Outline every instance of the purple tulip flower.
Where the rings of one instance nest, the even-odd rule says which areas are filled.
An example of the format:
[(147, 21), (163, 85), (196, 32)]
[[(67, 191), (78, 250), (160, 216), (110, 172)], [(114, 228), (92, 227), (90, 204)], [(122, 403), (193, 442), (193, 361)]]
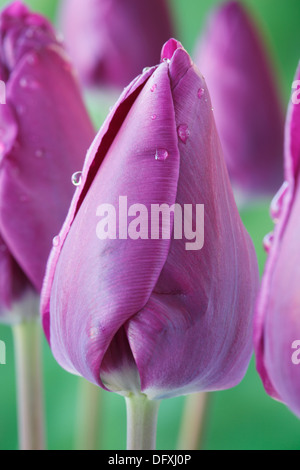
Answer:
[[(299, 220), (300, 208), (300, 187), (299, 183), (300, 169), (300, 104), (299, 89), (294, 91), (288, 114), (286, 125), (285, 146), (285, 182), (281, 189), (274, 199), (271, 206), (271, 214), (276, 224), (274, 234), (267, 236), (265, 241), (269, 254), (256, 309), (255, 326), (255, 345), (257, 361), (257, 368), (267, 392), (272, 397), (287, 404), (294, 413), (300, 417), (300, 317), (299, 313), (300, 299), (299, 293), (300, 275), (300, 252), (299, 248), (300, 230)], [(300, 84), (300, 65), (297, 72), (295, 85)]]
[[(235, 386), (245, 373), (252, 352), (252, 316), (258, 283), (258, 267), (253, 245), (240, 219), (233, 196), (216, 129), (209, 94), (203, 77), (197, 70), (187, 53), (177, 41), (169, 40), (163, 48), (161, 64), (145, 71), (126, 88), (105, 122), (89, 150), (82, 175), (82, 184), (77, 190), (60, 236), (59, 246), (53, 248), (49, 262), (42, 295), (42, 310), (44, 329), (56, 360), (67, 370), (107, 389), (122, 394), (143, 392), (152, 400), (205, 390), (217, 390)], [(114, 229), (106, 239), (99, 240), (99, 227), (102, 204), (119, 207), (121, 197), (127, 197), (130, 224), (139, 225), (133, 217), (138, 211), (136, 204), (141, 204), (150, 212), (152, 205), (179, 206), (205, 204), (205, 241), (202, 250), (187, 250), (185, 237), (150, 237), (146, 228), (137, 230), (136, 237), (126, 237), (123, 215), (116, 223), (118, 236), (114, 236)], [(164, 228), (173, 228), (174, 216)]]
[(6, 104), (0, 104), (0, 303), (1, 321), (5, 313), (12, 310), (14, 304), (30, 292), (40, 292), (53, 237), (59, 232), (68, 210), (75, 189), (71, 182), (72, 174), (82, 168), (85, 154), (95, 134), (93, 128), (83, 104), (77, 81), (62, 46), (57, 40), (53, 29), (47, 20), (39, 15), (31, 13), (22, 2), (15, 2), (2, 11), (0, 18), (0, 79), (5, 83), (6, 95)]
[(230, 1), (219, 7), (210, 19), (207, 29), (200, 40), (196, 54), (196, 63), (203, 72), (211, 94), (217, 127), (231, 180), (238, 193), (242, 194), (246, 197), (255, 196), (268, 196), (277, 191), (283, 181), (283, 145), (284, 113), (275, 78), (276, 74), (271, 65), (261, 37), (254, 22), (240, 2)]
[(174, 34), (172, 21), (166, 0), (84, 0), (64, 0), (61, 12), (61, 24), (68, 50), (84, 84), (90, 86), (103, 86), (123, 88), (140, 73), (145, 65), (157, 64), (159, 61), (161, 45)]

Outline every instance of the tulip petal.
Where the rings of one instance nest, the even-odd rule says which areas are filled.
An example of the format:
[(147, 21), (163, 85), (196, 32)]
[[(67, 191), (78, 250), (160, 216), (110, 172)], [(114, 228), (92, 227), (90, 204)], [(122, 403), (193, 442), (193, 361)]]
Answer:
[[(94, 141), (88, 153), (82, 176), (82, 184), (75, 194), (69, 213), (59, 237), (60, 245), (52, 249), (42, 294), (42, 311), (44, 328), (55, 358), (64, 368), (108, 389), (124, 394), (140, 390), (153, 399), (201, 390), (219, 389), (234, 385), (242, 378), (250, 359), (252, 349), (251, 332), (253, 307), (258, 283), (258, 269), (254, 249), (238, 215), (217, 135), (207, 87), (179, 42), (172, 40), (162, 48), (164, 61), (157, 67), (145, 72), (126, 89)], [(186, 239), (149, 238), (149, 224), (143, 232), (144, 237), (133, 239), (122, 230), (135, 220), (120, 209), (126, 197), (127, 208), (140, 203), (149, 215), (153, 205), (205, 204), (206, 241), (203, 250), (191, 253), (186, 250)], [(107, 225), (117, 214), (116, 223), (109, 226), (111, 236), (98, 240), (99, 216), (107, 215)], [(168, 228), (172, 229), (175, 216), (171, 216)]]
[[(0, 177), (0, 230), (11, 252), (37, 290), (41, 289), (47, 258), (52, 246), (52, 240), (57, 234), (66, 215), (66, 211), (75, 189), (71, 182), (71, 174), (81, 169), (83, 160), (88, 144), (94, 137), (93, 129), (80, 97), (77, 86), (68, 64), (55, 48), (48, 47), (43, 53), (35, 52), (33, 64), (26, 54), (16, 68), (7, 86), (7, 100), (10, 106), (14, 104), (18, 129), (17, 133), (7, 117), (8, 107), (5, 113), (1, 112), (1, 126), (5, 131), (7, 136), (11, 134), (12, 138), (2, 157)], [(81, 126), (78, 138), (74, 138), (77, 126)], [(55, 112), (52, 111), (55, 102)]]
[[(179, 169), (179, 159), (173, 103), (170, 88), (167, 65), (162, 65), (145, 85), (132, 105), (105, 157), (75, 217), (61, 251), (54, 279), (51, 301), (51, 309), (57, 313), (51, 317), (50, 328), (51, 347), (58, 362), (78, 371), (91, 380), (100, 383), (100, 366), (102, 358), (114, 336), (126, 321), (145, 306), (151, 294), (168, 254), (170, 240), (119, 240), (109, 240), (99, 241), (96, 235), (97, 222), (96, 209), (101, 204), (111, 204), (118, 208), (120, 194), (127, 197), (129, 206), (140, 201), (150, 210), (150, 205), (166, 203), (171, 205), (175, 203)], [(168, 158), (162, 162), (155, 159), (157, 149), (165, 149), (168, 153)], [(72, 264), (67, 261), (72, 260), (76, 256), (78, 269), (74, 271)], [(67, 300), (61, 297), (65, 291), (65, 279), (69, 290)], [(82, 294), (80, 302), (75, 294), (80, 287)], [(152, 111), (159, 117), (155, 122), (151, 120)], [(94, 220), (92, 227), (89, 231), (82, 230)], [(84, 312), (86, 328), (82, 329), (82, 316)], [(77, 247), (89, 246), (88, 252)], [(62, 302), (66, 303), (70, 306), (61, 308)], [(72, 356), (72, 366), (67, 358)], [(159, 120), (164, 123), (163, 132)], [(88, 307), (91, 297), (94, 303)], [(110, 140), (109, 133), (104, 137)], [(118, 263), (118, 271), (114, 268)], [(101, 317), (97, 314), (101, 311)], [(159, 86), (155, 87), (157, 81)]]
[(276, 82), (277, 75), (271, 64), (261, 36), (254, 22), (240, 1), (228, 1), (221, 5), (211, 16), (206, 32), (200, 39), (195, 61), (206, 78), (212, 99), (217, 127), (230, 177), (233, 185), (240, 193), (253, 196), (273, 194), (283, 182), (283, 140), (284, 116), (279, 89)]
[(159, 63), (161, 45), (173, 34), (173, 26), (166, 0), (153, 0), (149, 1), (131, 0), (86, 0), (65, 0), (62, 2), (61, 17), (62, 29), (68, 50), (84, 84), (90, 86), (123, 87), (139, 74), (146, 65)]
[[(294, 341), (299, 340), (300, 327), (299, 318), (300, 299), (299, 294), (299, 252), (298, 248), (300, 235), (299, 226), (300, 197), (298, 180), (299, 169), (300, 142), (299, 138), (300, 110), (299, 105), (290, 103), (286, 124), (285, 145), (285, 174), (287, 183), (283, 198), (280, 202), (277, 224), (275, 228), (273, 241), (265, 269), (255, 315), (255, 333), (254, 337), (257, 367), (267, 393), (277, 400), (283, 401), (300, 417), (299, 384), (299, 370), (292, 360)], [(300, 79), (300, 66), (295, 76)]]
[[(252, 315), (258, 283), (257, 263), (252, 243), (242, 224), (235, 205), (215, 126), (209, 94), (203, 77), (196, 72), (187, 54), (182, 48), (178, 48), (173, 55), (170, 65), (170, 80), (177, 124), (185, 125), (189, 132), (187, 141), (178, 140), (180, 155), (180, 174), (176, 202), (182, 205), (187, 204), (205, 204), (205, 241), (202, 250), (186, 251), (186, 240), (172, 240), (168, 256), (153, 294), (146, 307), (127, 323), (128, 337), (141, 377), (142, 391), (152, 398), (162, 398), (205, 390), (214, 390), (232, 387), (240, 381), (247, 369), (252, 351)], [(250, 294), (248, 286), (255, 286)], [(206, 179), (198, 181), (203, 173)]]

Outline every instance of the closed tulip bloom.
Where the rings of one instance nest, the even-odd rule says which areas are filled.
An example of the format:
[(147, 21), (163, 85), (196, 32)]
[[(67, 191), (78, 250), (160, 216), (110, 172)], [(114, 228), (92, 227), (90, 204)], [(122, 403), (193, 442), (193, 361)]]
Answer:
[(64, 0), (61, 11), (61, 25), (68, 50), (84, 84), (96, 87), (102, 86), (124, 88), (146, 65), (157, 64), (159, 61), (161, 45), (174, 34), (172, 21), (166, 0), (84, 0)]
[(39, 15), (30, 12), (22, 2), (15, 2), (2, 11), (0, 18), (1, 41), (0, 54), (0, 79), (6, 84), (6, 104), (0, 105), (0, 308), (2, 320), (5, 312), (11, 311), (17, 302), (30, 292), (39, 293), (41, 289), (47, 261), (52, 245), (52, 240), (61, 228), (75, 189), (71, 181), (72, 174), (82, 168), (85, 154), (94, 136), (93, 128), (83, 104), (77, 81), (61, 44), (57, 41), (54, 30), (47, 20)]
[[(255, 326), (255, 343), (257, 362), (257, 367), (266, 390), (273, 397), (287, 404), (294, 413), (300, 417), (300, 317), (299, 313), (300, 299), (299, 294), (300, 272), (299, 230), (300, 198), (299, 172), (300, 166), (300, 120), (299, 91), (295, 90), (289, 109), (286, 124), (285, 147), (285, 183), (272, 202), (271, 213), (276, 224), (274, 233), (266, 237), (265, 242), (269, 254), (256, 309)], [(295, 86), (300, 83), (300, 66), (297, 72)]]
[(284, 116), (281, 98), (276, 81), (277, 75), (270, 62), (269, 56), (257, 27), (241, 3), (236, 1), (230, 1), (218, 8), (211, 17), (204, 34), (200, 38), (195, 61), (205, 76), (211, 95), (218, 130), (231, 181), (238, 193), (243, 193), (244, 197), (267, 196), (276, 192), (283, 182), (283, 144)]
[[(250, 239), (243, 226), (234, 201), (216, 130), (208, 91), (204, 80), (193, 64), (188, 54), (176, 40), (169, 40), (163, 48), (161, 64), (145, 71), (126, 88), (95, 139), (87, 155), (81, 185), (77, 190), (60, 236), (60, 245), (54, 248), (50, 258), (42, 296), (42, 309), (44, 328), (55, 358), (65, 369), (81, 375), (106, 389), (127, 395), (142, 392), (153, 400), (204, 390), (219, 390), (236, 385), (244, 375), (251, 353), (252, 314), (258, 279), (256, 256)], [(150, 236), (150, 220), (147, 228), (142, 217), (132, 218), (145, 209), (150, 213), (154, 204), (170, 207), (176, 203), (177, 207), (205, 205), (205, 243), (198, 242), (187, 249), (185, 237), (173, 236), (166, 236), (175, 218), (171, 217), (166, 226), (161, 223), (162, 236)], [(101, 235), (103, 209), (111, 210), (102, 204), (111, 204), (117, 211), (116, 232), (111, 224), (106, 238)], [(128, 235), (125, 226), (124, 211), (120, 206), (126, 195), (128, 206)]]

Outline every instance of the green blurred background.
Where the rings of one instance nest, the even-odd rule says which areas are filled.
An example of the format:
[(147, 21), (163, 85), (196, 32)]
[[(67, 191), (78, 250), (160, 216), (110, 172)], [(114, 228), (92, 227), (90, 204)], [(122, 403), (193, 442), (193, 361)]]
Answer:
[[(260, 380), (255, 370), (255, 363), (253, 358), (246, 376), (242, 383), (234, 389), (211, 394), (208, 419), (203, 445), (205, 449), (253, 449), (291, 449), (300, 449), (300, 422), (285, 406), (272, 400), (264, 391)], [(300, 55), (300, 35), (299, 31), (300, 9), (300, 0), (246, 0), (242, 2), (248, 6), (261, 28), (273, 59), (277, 76), (282, 92), (282, 98), (286, 108), (291, 90), (291, 86)], [(47, 419), (48, 449), (73, 449), (75, 444), (75, 431), (78, 418), (78, 396), (81, 379), (71, 376), (57, 365), (50, 352), (45, 340), (43, 344), (44, 378)], [(7, 365), (0, 365), (0, 450), (18, 449), (14, 356), (11, 329), (0, 325), (0, 339), (7, 344)], [(124, 449), (126, 445), (126, 420), (124, 398), (99, 390), (99, 449)], [(191, 55), (210, 9), (222, 2), (215, 0), (169, 0), (177, 30), (177, 36)], [(164, 450), (176, 448), (179, 428), (185, 397), (163, 401), (159, 414), (157, 448)], [(262, 274), (266, 257), (262, 248), (262, 240), (265, 234), (272, 230), (272, 223), (269, 216), (269, 201), (263, 201), (241, 210), (243, 220), (255, 244)], [(55, 21), (58, 0), (29, 0), (26, 2), (34, 9), (47, 15), (51, 20)], [(95, 123), (99, 126), (108, 109), (105, 105), (100, 111), (89, 104)], [(0, 0), (0, 7), (10, 2)]]

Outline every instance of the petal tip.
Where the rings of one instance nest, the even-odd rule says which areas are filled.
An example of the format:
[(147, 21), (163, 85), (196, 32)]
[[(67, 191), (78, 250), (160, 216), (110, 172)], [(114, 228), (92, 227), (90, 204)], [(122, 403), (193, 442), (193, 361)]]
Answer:
[(173, 38), (171, 38), (165, 43), (162, 49), (161, 56), (161, 61), (166, 60), (164, 59), (171, 60), (175, 52), (179, 49), (183, 49), (183, 47), (181, 43), (175, 39)]

